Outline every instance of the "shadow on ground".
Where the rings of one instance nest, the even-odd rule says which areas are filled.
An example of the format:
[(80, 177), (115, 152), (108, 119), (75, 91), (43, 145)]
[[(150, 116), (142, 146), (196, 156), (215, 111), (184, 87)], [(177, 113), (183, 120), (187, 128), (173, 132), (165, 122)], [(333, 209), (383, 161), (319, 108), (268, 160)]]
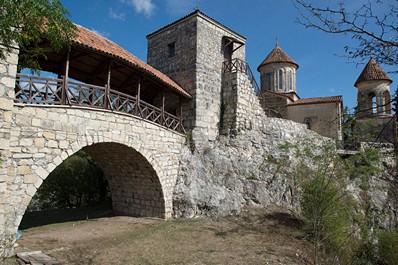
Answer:
[(26, 212), (23, 217), (23, 218), (19, 227), (20, 230), (24, 230), (30, 228), (51, 224), (92, 219), (97, 218), (114, 216), (112, 208), (112, 202), (96, 206), (88, 207), (84, 207), (68, 209), (57, 209), (37, 211)]

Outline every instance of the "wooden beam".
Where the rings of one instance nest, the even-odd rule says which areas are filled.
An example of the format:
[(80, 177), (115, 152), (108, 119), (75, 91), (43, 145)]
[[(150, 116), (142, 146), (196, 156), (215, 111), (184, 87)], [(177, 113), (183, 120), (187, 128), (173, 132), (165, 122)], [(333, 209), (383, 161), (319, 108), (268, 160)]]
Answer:
[(108, 105), (110, 104), (109, 99), (110, 89), (111, 77), (111, 73), (112, 61), (109, 61), (108, 63), (108, 67), (107, 84), (105, 86), (105, 100), (104, 104), (105, 109), (107, 109), (111, 106)]
[[(126, 86), (127, 86), (128, 82), (129, 84), (130, 82), (136, 74), (134, 73), (133, 73), (127, 77), (120, 86), (121, 90), (122, 89)], [(123, 90), (127, 91), (126, 89)]]
[(166, 91), (162, 90), (162, 99), (161, 114), (161, 123), (159, 124), (164, 125), (165, 117), (164, 119), (165, 107), (165, 92)]
[(96, 79), (96, 77), (107, 69), (108, 69), (109, 72), (109, 67), (110, 61), (107, 59), (105, 59), (101, 61), (99, 66), (95, 68), (95, 71), (90, 74), (92, 80)]
[(179, 115), (179, 128), (180, 132), (183, 132), (184, 131), (183, 126), (182, 119), (183, 121), (182, 116), (182, 98), (183, 97), (179, 96), (178, 113), (179, 111), (178, 117)]
[(137, 90), (135, 112), (137, 116), (141, 116), (140, 111), (140, 102), (141, 86), (141, 80), (142, 82), (141, 76), (139, 76), (137, 88)]
[(65, 105), (66, 103), (67, 96), (68, 84), (69, 75), (70, 57), (70, 49), (68, 49), (67, 52), (65, 65), (64, 80), (62, 90), (61, 100), (61, 104)]

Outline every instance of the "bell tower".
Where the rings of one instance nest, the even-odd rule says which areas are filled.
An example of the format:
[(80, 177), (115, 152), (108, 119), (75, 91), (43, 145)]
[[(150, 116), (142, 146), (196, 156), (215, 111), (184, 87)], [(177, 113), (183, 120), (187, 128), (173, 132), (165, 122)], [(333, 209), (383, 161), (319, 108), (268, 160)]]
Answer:
[(296, 93), (296, 71), (299, 66), (289, 55), (280, 48), (277, 40), (275, 47), (258, 67), (257, 69), (260, 73), (261, 87), (261, 91), (269, 91), (279, 93)]
[(357, 97), (358, 108), (358, 112), (357, 117), (362, 118), (378, 116), (391, 114), (391, 102), (390, 85), (393, 81), (371, 57), (367, 64), (356, 81), (354, 85), (358, 90)]

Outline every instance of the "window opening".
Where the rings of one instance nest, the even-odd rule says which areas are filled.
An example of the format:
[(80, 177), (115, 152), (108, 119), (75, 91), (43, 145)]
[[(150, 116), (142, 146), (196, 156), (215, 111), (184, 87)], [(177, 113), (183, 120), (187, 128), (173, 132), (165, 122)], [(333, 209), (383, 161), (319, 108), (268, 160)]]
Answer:
[(272, 72), (270, 71), (269, 70), (266, 74), (266, 89), (271, 90), (271, 80)]
[(176, 53), (175, 42), (171, 42), (173, 43), (169, 43), (168, 46), (168, 52), (169, 58), (174, 57)]
[(371, 92), (373, 93), (370, 93), (368, 97), (369, 97), (369, 98), (371, 113), (376, 114), (377, 112), (377, 106), (378, 106), (377, 104), (376, 97), (375, 93)]
[(282, 90), (283, 78), (283, 72), (281, 68), (279, 71), (278, 86), (279, 90)]

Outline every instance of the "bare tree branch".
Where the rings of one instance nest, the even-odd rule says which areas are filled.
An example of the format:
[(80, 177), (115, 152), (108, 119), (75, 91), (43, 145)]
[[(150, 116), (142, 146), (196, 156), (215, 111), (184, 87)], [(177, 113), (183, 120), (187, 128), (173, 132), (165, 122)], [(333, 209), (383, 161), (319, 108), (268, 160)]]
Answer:
[[(300, 14), (296, 21), (306, 27), (315, 29), (332, 34), (342, 34), (350, 36), (356, 42), (356, 46), (345, 46), (346, 57), (351, 60), (357, 60), (366, 61), (370, 55), (379, 63), (387, 65), (396, 66), (398, 62), (398, 21), (396, 18), (398, 14), (398, 5), (396, 1), (389, 5), (383, 1), (377, 0), (368, 0), (356, 10), (351, 10), (347, 8), (343, 1), (333, 7), (325, 6), (327, 7), (318, 6), (316, 1), (306, 0), (294, 0), (293, 3)], [(396, 69), (394, 73), (398, 72)]]

